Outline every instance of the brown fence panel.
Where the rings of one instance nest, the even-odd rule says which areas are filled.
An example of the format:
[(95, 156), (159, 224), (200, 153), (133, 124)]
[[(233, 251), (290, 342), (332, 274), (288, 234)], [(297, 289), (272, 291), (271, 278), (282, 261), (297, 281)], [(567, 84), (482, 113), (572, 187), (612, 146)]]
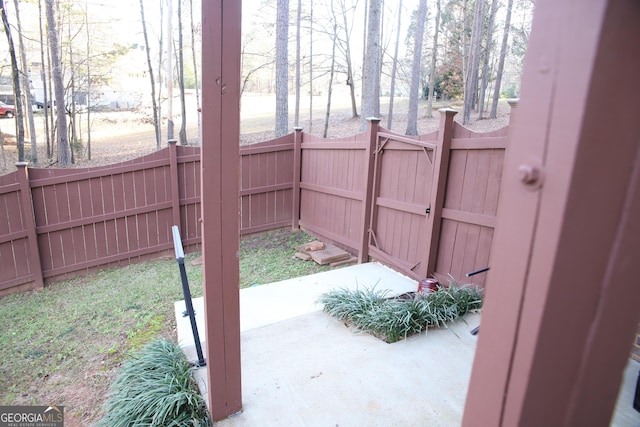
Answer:
[(183, 245), (186, 251), (191, 251), (200, 248), (201, 234), (201, 205), (200, 152), (200, 147), (191, 147), (177, 146), (178, 191), (179, 193), (180, 228)]
[(240, 234), (248, 234), (288, 226), (292, 224), (293, 188), (294, 173), (293, 169), (294, 159), (294, 134), (289, 134), (276, 140), (240, 147), (240, 213), (241, 217)]
[(117, 165), (86, 169), (30, 169), (30, 181), (43, 274), (46, 279), (52, 279), (91, 268), (129, 262), (171, 249), (172, 197), (169, 185), (169, 148), (138, 159)]
[(436, 267), (436, 275), (443, 279), (450, 273), (456, 280), (484, 285), (485, 274), (481, 274), (468, 279), (465, 277), (466, 273), (488, 266), (495, 224), (505, 150), (507, 145), (507, 128), (484, 134), (475, 133), (454, 122), (448, 174)]
[(31, 249), (29, 223), (28, 216), (32, 216), (32, 212), (24, 209), (23, 197), (29, 197), (28, 193), (23, 195), (23, 184), (19, 181), (27, 176), (20, 177), (26, 173), (23, 167), (14, 172), (0, 177), (0, 210), (2, 217), (0, 224), (0, 270), (1, 274), (0, 287), (0, 295), (5, 294), (11, 288), (21, 289), (26, 286), (31, 287), (33, 283), (43, 283), (38, 278), (40, 272), (38, 259), (34, 259)]
[(369, 134), (366, 132), (349, 137), (329, 140), (303, 133), (301, 146), (300, 213), (300, 226), (304, 229), (335, 242), (357, 253), (360, 246), (363, 203), (366, 192), (366, 171), (367, 161), (365, 155)]

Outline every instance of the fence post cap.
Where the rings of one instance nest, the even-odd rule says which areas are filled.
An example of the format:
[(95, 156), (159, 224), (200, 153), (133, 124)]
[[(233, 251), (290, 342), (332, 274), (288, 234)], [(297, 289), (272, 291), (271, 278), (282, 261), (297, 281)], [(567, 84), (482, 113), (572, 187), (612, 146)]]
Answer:
[(445, 108), (438, 109), (438, 112), (442, 114), (456, 114), (459, 112), (458, 110), (447, 107)]
[(16, 162), (15, 165), (16, 167), (21, 168), (28, 166), (28, 162), (24, 162), (25, 161), (21, 162)]
[(303, 129), (303, 127), (297, 126), (292, 129), (297, 132), (304, 130)]
[(175, 139), (170, 139), (166, 142), (168, 142), (168, 144), (176, 144), (177, 142), (177, 140)]
[(369, 117), (364, 120), (366, 120), (372, 122), (377, 121), (378, 123), (381, 119), (377, 117)]
[(511, 108), (515, 108), (518, 104), (519, 102), (519, 98), (510, 98), (512, 99), (507, 99), (507, 101)]

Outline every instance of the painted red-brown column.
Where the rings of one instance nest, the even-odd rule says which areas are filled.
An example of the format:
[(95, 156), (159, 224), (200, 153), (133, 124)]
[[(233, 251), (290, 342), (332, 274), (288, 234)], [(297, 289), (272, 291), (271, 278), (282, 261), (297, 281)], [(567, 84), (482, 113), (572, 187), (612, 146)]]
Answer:
[(366, 166), (364, 180), (361, 221), (360, 223), (362, 227), (360, 231), (360, 247), (358, 253), (358, 263), (365, 263), (369, 261), (369, 231), (371, 227), (372, 206), (374, 194), (373, 193), (376, 158), (376, 150), (380, 118), (367, 118), (369, 123), (368, 130), (368, 140), (365, 149)]
[(294, 139), (293, 158), (293, 177), (292, 210), (292, 230), (299, 230), (300, 204), (300, 191), (301, 169), (301, 157), (302, 151), (301, 147), (302, 141), (302, 127), (294, 127), (295, 134)]
[(453, 120), (458, 111), (444, 108), (439, 110), (440, 116), (440, 122), (438, 134), (438, 145), (434, 161), (435, 168), (433, 176), (435, 181), (431, 192), (430, 208), (431, 206), (430, 220), (432, 223), (429, 239), (430, 243), (428, 260), (426, 272), (428, 277), (435, 273), (440, 236), (440, 231), (442, 223), (442, 211), (444, 204), (444, 198), (447, 180), (452, 138), (453, 134)]
[(171, 191), (172, 211), (173, 225), (177, 225), (180, 231), (181, 229), (180, 200), (179, 191), (178, 165), (177, 152), (177, 140), (173, 139), (168, 140), (170, 165), (171, 183)]
[(206, 336), (206, 352), (209, 406), (213, 420), (220, 420), (242, 409), (239, 301), (239, 261), (238, 257), (239, 241), (239, 122), (241, 27), (241, 1), (231, 0), (207, 0), (202, 3), (202, 74), (203, 78), (202, 105), (202, 148), (201, 153), (203, 270)]
[(27, 232), (30, 262), (30, 269), (35, 285), (37, 289), (42, 289), (44, 286), (41, 258), (40, 258), (34, 214), (31, 190), (29, 182), (27, 162), (19, 162), (15, 164), (17, 170), (17, 174), (20, 187), (20, 197), (23, 219), (24, 223), (24, 227)]
[(597, 0), (586, 2), (543, 0), (537, 2), (517, 116), (513, 118), (505, 167), (486, 300), (463, 422), (463, 426), (557, 426), (608, 425), (640, 312), (637, 307), (640, 296), (636, 269), (640, 243), (640, 107), (637, 101), (637, 77), (640, 73), (640, 49), (640, 5), (634, 0)]

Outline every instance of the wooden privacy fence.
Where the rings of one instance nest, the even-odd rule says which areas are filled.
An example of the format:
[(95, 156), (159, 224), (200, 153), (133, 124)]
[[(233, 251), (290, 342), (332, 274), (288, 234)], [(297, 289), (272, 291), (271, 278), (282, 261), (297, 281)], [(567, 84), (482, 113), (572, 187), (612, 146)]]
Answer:
[[(246, 234), (289, 226), (302, 228), (322, 238), (330, 240), (358, 255), (362, 263), (372, 257), (414, 278), (434, 274), (441, 277), (450, 274), (459, 279), (467, 272), (487, 265), (491, 247), (507, 134), (507, 128), (488, 134), (476, 134), (453, 122), (454, 110), (443, 111), (439, 131), (413, 138), (398, 135), (379, 127), (377, 119), (371, 122), (368, 131), (348, 138), (327, 140), (304, 133), (299, 129), (294, 133), (272, 141), (241, 147), (239, 184), (240, 210), (240, 234)], [(208, 191), (201, 188), (199, 148), (176, 146), (173, 141), (164, 150), (121, 164), (85, 169), (36, 169), (20, 164), (15, 172), (0, 177), (0, 210), (6, 219), (0, 222), (0, 295), (34, 287), (97, 269), (140, 261), (172, 253), (171, 225), (179, 225), (186, 252), (196, 250), (200, 244), (200, 200)], [(483, 285), (483, 274), (472, 279)]]
[[(296, 153), (300, 152), (301, 161), (299, 191), (299, 223), (302, 228), (335, 242), (359, 255), (360, 261), (366, 261), (370, 256), (416, 279), (433, 275), (445, 280), (449, 274), (460, 280), (465, 280), (465, 273), (487, 266), (491, 247), (505, 151), (507, 143), (507, 128), (485, 134), (475, 133), (454, 122), (455, 110), (442, 110), (439, 131), (413, 138), (398, 135), (379, 127), (377, 120), (371, 121), (368, 132), (346, 138), (327, 140), (307, 135), (296, 138)], [(472, 278), (475, 283), (484, 284), (484, 274)]]

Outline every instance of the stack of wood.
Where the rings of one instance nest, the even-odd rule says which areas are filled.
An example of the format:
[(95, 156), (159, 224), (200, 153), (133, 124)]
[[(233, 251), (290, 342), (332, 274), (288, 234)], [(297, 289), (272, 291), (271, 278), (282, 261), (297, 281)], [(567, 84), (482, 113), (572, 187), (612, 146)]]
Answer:
[(306, 243), (295, 248), (296, 250), (295, 257), (305, 261), (312, 260), (321, 265), (328, 265), (335, 267), (356, 262), (357, 258), (352, 256), (347, 252), (336, 246), (319, 241), (318, 240)]

